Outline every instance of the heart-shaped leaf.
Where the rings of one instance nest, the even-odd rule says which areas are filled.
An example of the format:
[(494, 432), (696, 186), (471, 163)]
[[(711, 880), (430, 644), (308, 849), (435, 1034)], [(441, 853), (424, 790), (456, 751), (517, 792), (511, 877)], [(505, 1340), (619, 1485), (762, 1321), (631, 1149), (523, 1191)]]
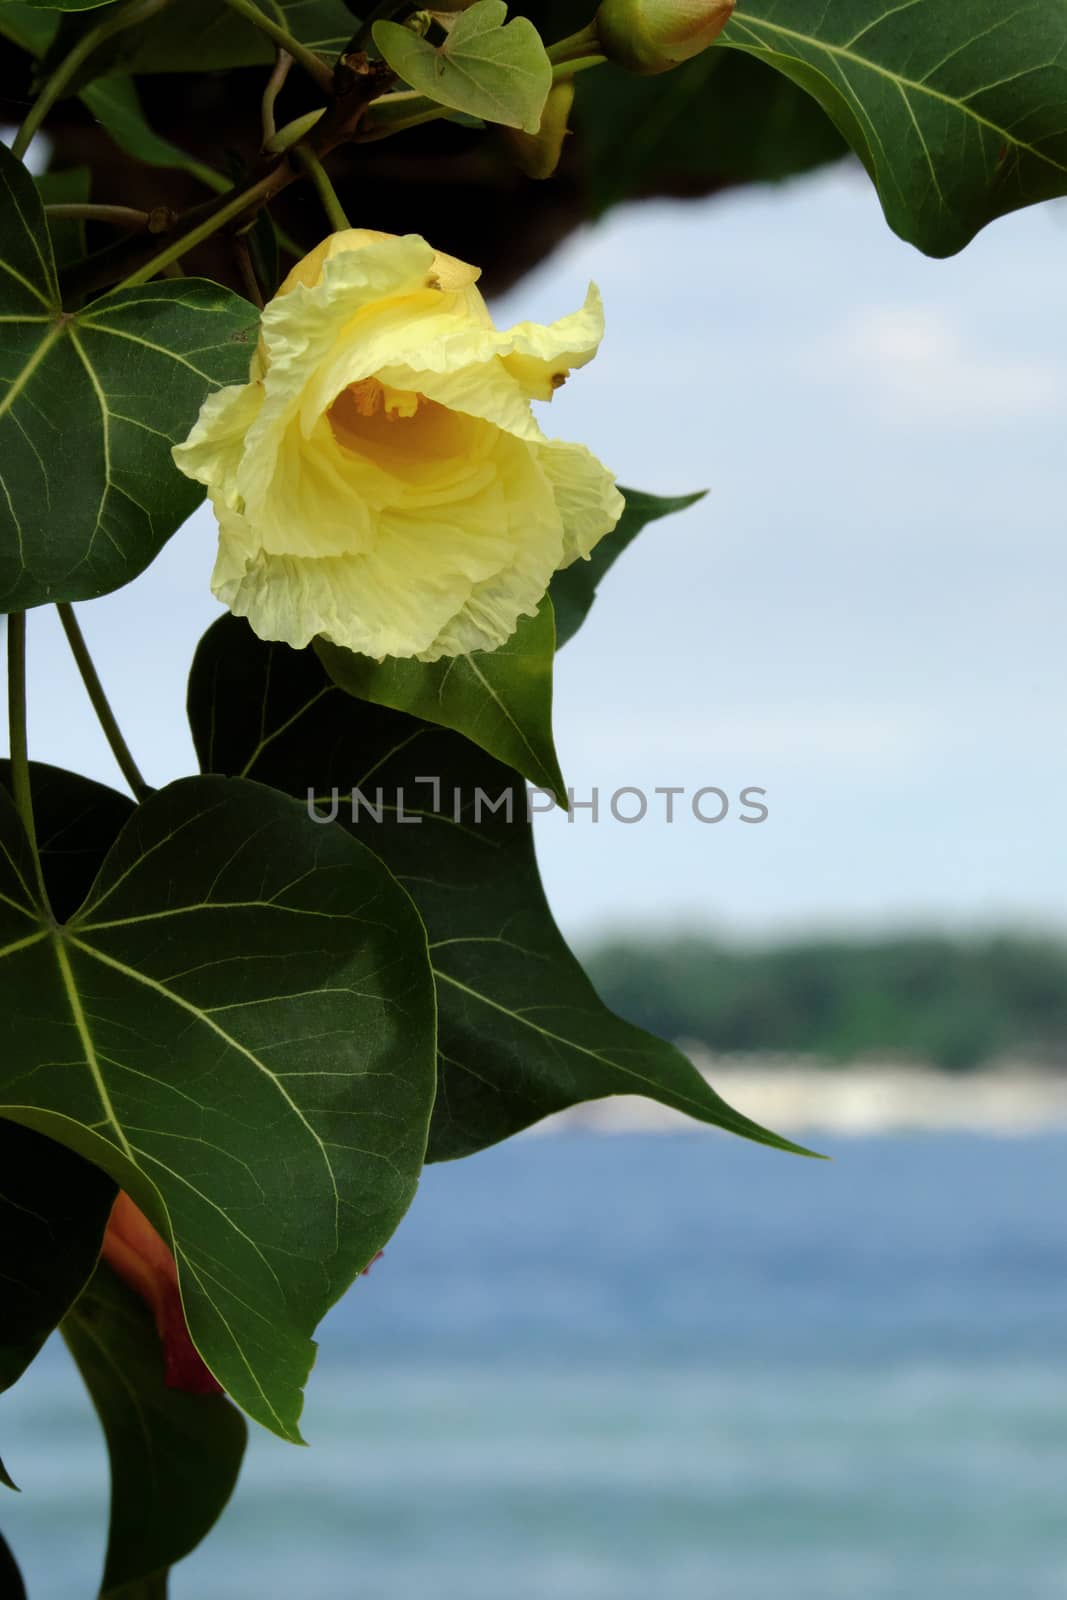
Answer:
[[(330, 683), (313, 652), (262, 643), (240, 619), (225, 616), (207, 632), (197, 651), (190, 682), (190, 721), (204, 768), (245, 772), (291, 793), (314, 793), (377, 852), (407, 886), (426, 922), (438, 991), (440, 1056), (428, 1160), (465, 1156), (575, 1102), (618, 1093), (640, 1093), (709, 1123), (764, 1143), (796, 1149), (730, 1108), (676, 1049), (618, 1018), (602, 1004), (553, 922), (537, 872), (523, 782), (462, 737), (392, 711), (351, 700)], [(377, 810), (349, 803), (354, 786)]]
[[(624, 489), (625, 509), (615, 529), (599, 541), (587, 560), (574, 562), (554, 576), (549, 592), (555, 615), (557, 649), (567, 642), (578, 630), (592, 606), (600, 581), (641, 530), (651, 521), (687, 508), (703, 498), (705, 491), (674, 497), (662, 497), (630, 489)], [(509, 759), (499, 751), (492, 751), (503, 759)]]
[[(93, 1273), (116, 1190), (114, 1183), (103, 1171), (55, 1141), (5, 1119), (0, 1119), (0, 1274), (3, 1314), (0, 1320), (0, 1390), (14, 1383), (73, 1303)], [(33, 764), (31, 778), (39, 846), (53, 909), (59, 917), (71, 913), (83, 900), (108, 848), (134, 808), (133, 802), (103, 786), (48, 766)], [(10, 763), (0, 760), (0, 785), (11, 791)]]
[(494, 651), (474, 653), (430, 663), (391, 658), (379, 663), (321, 640), (315, 647), (333, 682), (355, 697), (405, 712), (459, 732), (551, 794), (565, 807), (568, 801), (552, 736), (552, 678), (556, 641), (552, 602), (546, 597), (534, 618), (523, 617), (513, 637)]
[(84, 1379), (104, 1429), (111, 1466), (111, 1518), (102, 1592), (103, 1600), (132, 1584), (165, 1580), (167, 1569), (194, 1549), (214, 1525), (233, 1491), (245, 1449), (247, 1430), (241, 1414), (221, 1395), (192, 1395), (166, 1386), (160, 1341), (148, 1307), (103, 1264), (63, 1324), (63, 1335)]
[(455, 17), (442, 43), (436, 46), (407, 27), (388, 21), (378, 21), (373, 28), (373, 39), (385, 60), (407, 85), (438, 103), (489, 122), (537, 133), (553, 78), (552, 67), (537, 30), (527, 18), (517, 17), (506, 23), (506, 0), (479, 0)]
[(1011, 8), (996, 0), (913, 0), (911, 4), (884, 0), (744, 0), (718, 45), (746, 51), (771, 64), (816, 98), (857, 153), (876, 184), (891, 228), (929, 255), (947, 256), (961, 249), (987, 222), (1016, 208), (1067, 194), (1067, 10), (1060, 0), (1025, 0)]
[(114, 1182), (102, 1171), (62, 1145), (16, 1123), (0, 1118), (0, 1391), (16, 1382), (81, 1292), (93, 1272), (116, 1191)]
[(0, 611), (99, 595), (130, 581), (148, 564), (200, 500), (202, 491), (173, 466), (170, 446), (186, 436), (205, 397), (216, 386), (245, 378), (258, 322), (249, 303), (218, 285), (188, 278), (115, 291), (74, 313), (64, 313), (59, 299), (52, 250), (39, 197), (26, 169), (0, 145), (0, 228), (6, 246), (0, 268), (0, 416)]
[(5, 1018), (5, 1048), (0, 1064), (0, 1113), (49, 1135), (107, 1169), (173, 1245), (192, 1340), (217, 1378), (249, 1413), (283, 1436), (296, 1438), (302, 1387), (314, 1353), (310, 1337), (316, 1323), (390, 1235), (416, 1189), (434, 1091), (434, 1000), (423, 929), (409, 901), (375, 855), (337, 828), (318, 826), (297, 803), (256, 783), (193, 778), (171, 785), (140, 806), (117, 838), (83, 906), (59, 926), (35, 901), (27, 843), (5, 794), (0, 794), (0, 1004)]

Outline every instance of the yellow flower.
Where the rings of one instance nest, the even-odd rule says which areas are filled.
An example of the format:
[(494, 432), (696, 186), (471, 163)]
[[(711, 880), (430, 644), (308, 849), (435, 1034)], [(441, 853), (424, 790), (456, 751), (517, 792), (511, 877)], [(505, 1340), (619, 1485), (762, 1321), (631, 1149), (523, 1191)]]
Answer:
[(478, 269), (433, 250), (422, 238), (353, 229), (331, 236), (294, 268), (265, 311), (248, 384), (224, 388), (207, 399), (187, 440), (173, 451), (179, 469), (207, 486), (221, 531), (212, 591), (263, 638), (302, 647), (317, 635), (374, 658), (413, 657), (426, 661), (499, 646), (537, 608), (555, 571), (588, 553), (617, 522), (624, 504), (609, 473), (583, 446), (546, 439), (533, 415), (531, 400), (548, 400), (570, 371), (591, 361), (604, 331), (600, 299), (592, 285), (583, 309), (547, 327), (526, 323), (498, 332), (475, 285)]

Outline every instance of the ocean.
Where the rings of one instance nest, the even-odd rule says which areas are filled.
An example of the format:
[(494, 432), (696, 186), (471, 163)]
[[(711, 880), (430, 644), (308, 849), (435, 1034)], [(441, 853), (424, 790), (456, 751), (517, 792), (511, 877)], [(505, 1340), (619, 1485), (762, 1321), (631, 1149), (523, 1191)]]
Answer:
[[(417, 1202), (381, 1261), (325, 1323), (305, 1414), (306, 1451), (256, 1432), (235, 1498), (215, 1533), (172, 1576), (173, 1600), (846, 1600), (1062, 1600), (1067, 1588), (1067, 1137), (906, 1136), (823, 1140), (833, 1162), (806, 1162), (704, 1132), (677, 1134), (558, 1134), (520, 1139), (470, 1160), (428, 1170)], [(107, 1494), (103, 1444), (61, 1347), (52, 1347), (0, 1406), (2, 1454), (24, 1492), (2, 1498), (2, 1522), (36, 1600), (91, 1600), (102, 1555)]]

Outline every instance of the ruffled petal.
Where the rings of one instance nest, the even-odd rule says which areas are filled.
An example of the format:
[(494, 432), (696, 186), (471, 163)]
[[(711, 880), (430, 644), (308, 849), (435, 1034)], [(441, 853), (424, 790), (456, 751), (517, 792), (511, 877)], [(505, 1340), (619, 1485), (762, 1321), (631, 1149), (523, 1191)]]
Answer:
[(188, 437), (183, 443), (172, 447), (172, 459), (185, 475), (209, 487), (227, 503), (235, 503), (238, 497), (237, 480), (248, 431), (258, 417), (263, 401), (263, 388), (258, 382), (244, 385), (224, 387), (208, 396)]
[(187, 441), (173, 452), (180, 469), (208, 486), (221, 531), (213, 592), (262, 637), (302, 648), (318, 634), (360, 654), (433, 659), (497, 647), (538, 607), (556, 568), (588, 553), (618, 519), (624, 504), (605, 468), (585, 449), (546, 439), (534, 417), (530, 401), (549, 398), (569, 370), (592, 359), (604, 329), (599, 295), (592, 285), (582, 310), (546, 328), (525, 322), (503, 332), (494, 329), (468, 264), (432, 251), (424, 240), (349, 229), (326, 240), (295, 268), (265, 312), (250, 383), (211, 396)]
[(564, 532), (564, 550), (560, 566), (566, 566), (580, 558), (587, 558), (598, 541), (615, 527), (625, 507), (625, 502), (615, 483), (614, 477), (590, 451), (583, 445), (554, 440), (541, 447), (538, 455), (541, 466), (552, 487)]
[(534, 450), (504, 433), (492, 429), (491, 475), (468, 496), (427, 509), (380, 511), (374, 543), (355, 554), (307, 556), (265, 551), (258, 529), (253, 537), (246, 519), (228, 513), (220, 519), (220, 550), (212, 587), (220, 601), (247, 619), (260, 638), (284, 641), (300, 649), (318, 634), (343, 647), (379, 659), (394, 656), (431, 660), (476, 648), (492, 649), (513, 633), (520, 615), (535, 611), (563, 554), (563, 531), (553, 493)]
[(604, 336), (604, 318), (601, 297), (595, 284), (590, 282), (583, 308), (546, 326), (528, 322), (518, 324), (496, 335), (496, 349), (505, 367), (532, 399), (547, 401), (566, 379), (571, 370), (581, 368), (592, 360)]

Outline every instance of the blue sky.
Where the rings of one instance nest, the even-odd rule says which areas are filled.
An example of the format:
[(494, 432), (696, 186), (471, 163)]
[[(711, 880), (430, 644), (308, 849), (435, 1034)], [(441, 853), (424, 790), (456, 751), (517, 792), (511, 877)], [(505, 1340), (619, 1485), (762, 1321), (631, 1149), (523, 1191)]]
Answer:
[[(604, 803), (617, 786), (765, 787), (770, 816), (760, 827), (649, 816), (636, 826), (546, 816), (537, 828), (546, 886), (564, 929), (582, 940), (602, 928), (700, 926), (758, 936), (813, 926), (1064, 924), (1067, 889), (1064, 842), (1067, 559), (1063, 539), (1067, 212), (1048, 206), (995, 223), (959, 258), (929, 262), (889, 233), (865, 175), (848, 166), (813, 178), (699, 204), (650, 204), (617, 213), (570, 244), (495, 308), (498, 321), (553, 318), (578, 305), (591, 276), (603, 290), (609, 327), (601, 355), (555, 398), (548, 431), (585, 441), (632, 486), (664, 492), (711, 488), (699, 507), (651, 526), (611, 573), (583, 631), (559, 657), (556, 736), (566, 777), (581, 797), (597, 785)], [(156, 784), (191, 769), (182, 715), (184, 675), (196, 640), (218, 610), (207, 589), (215, 534), (201, 511), (135, 586), (80, 609), (83, 625), (134, 750)], [(36, 613), (30, 629), (32, 754), (116, 782), (51, 616)]]

